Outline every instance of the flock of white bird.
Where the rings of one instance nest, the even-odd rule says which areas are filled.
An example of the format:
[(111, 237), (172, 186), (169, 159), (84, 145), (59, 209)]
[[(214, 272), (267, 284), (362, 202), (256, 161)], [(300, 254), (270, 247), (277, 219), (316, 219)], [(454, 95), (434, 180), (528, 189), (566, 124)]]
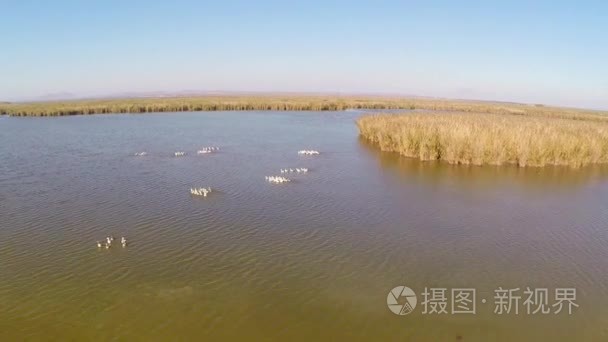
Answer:
[[(105, 242), (98, 241), (96, 242), (96, 246), (99, 248), (103, 248), (108, 249), (111, 247), (114, 240), (114, 236), (111, 235), (106, 237)], [(123, 236), (120, 241), (121, 245), (123, 248), (127, 247), (127, 241), (125, 237)]]
[[(196, 154), (206, 154), (215, 152), (219, 151), (219, 147), (211, 146), (209, 147), (204, 147), (196, 152), (198, 153)], [(174, 157), (181, 157), (186, 155), (187, 153), (183, 151), (178, 151), (174, 152)], [(146, 156), (149, 154), (146, 152), (138, 152), (133, 155), (137, 156)]]
[[(206, 197), (213, 191), (210, 187), (206, 188), (202, 187), (200, 188), (190, 188), (191, 195)], [(281, 176), (266, 176), (265, 178), (268, 182), (277, 184), (291, 182), (291, 179)], [(96, 244), (98, 248), (102, 248), (109, 249), (112, 245), (114, 238), (112, 235), (105, 238), (105, 242), (97, 241)], [(309, 168), (286, 168), (279, 171), (282, 173), (307, 173)], [(219, 147), (204, 147), (200, 150), (197, 151), (197, 154), (207, 154), (219, 151)], [(300, 150), (297, 154), (304, 155), (318, 155), (321, 153), (316, 150)], [(185, 156), (187, 152), (179, 151), (174, 153), (174, 156), (178, 157)], [(121, 244), (123, 248), (127, 246), (127, 241), (125, 237), (121, 237)], [(137, 156), (146, 156), (148, 152), (139, 152), (134, 154)]]
[[(191, 188), (189, 192), (193, 195), (207, 197), (208, 194), (212, 192), (211, 188), (210, 187), (206, 188)], [(265, 179), (269, 182), (277, 184), (282, 183), (290, 182), (290, 179), (282, 176), (266, 176)], [(280, 173), (284, 174), (287, 173), (307, 173), (309, 168), (286, 168), (284, 169), (280, 169)], [(219, 151), (219, 147), (211, 146), (205, 147), (197, 151), (197, 154), (206, 154), (215, 152)], [(318, 155), (321, 153), (316, 150), (300, 150), (297, 154), (304, 155)], [(174, 152), (174, 156), (178, 157), (185, 156), (186, 152), (182, 151)], [(134, 154), (137, 156), (146, 156), (148, 152), (139, 152)]]
[[(265, 179), (269, 182), (277, 184), (289, 182), (291, 181), (290, 179), (282, 176), (266, 176)], [(287, 168), (283, 169), (279, 169), (282, 174), (289, 173), (307, 173), (309, 168)], [(298, 154), (312, 155), (316, 155), (320, 154), (319, 151), (313, 150), (299, 150)]]
[(194, 195), (200, 196), (207, 197), (208, 194), (212, 192), (212, 189), (209, 187), (205, 188), (191, 188), (190, 191), (191, 194)]
[(203, 147), (202, 149), (197, 151), (197, 154), (206, 154), (214, 152), (219, 151), (219, 148), (217, 147)]
[(291, 173), (295, 172), (300, 173), (306, 173), (308, 172), (308, 168), (299, 168), (291, 169), (293, 168), (289, 168), (287, 169), (280, 169), (280, 172), (283, 173)]
[(302, 150), (298, 151), (298, 154), (311, 155), (316, 155), (320, 154), (320, 152), (315, 150)]
[(279, 183), (290, 182), (291, 180), (285, 177), (279, 176), (266, 176), (265, 178), (268, 182), (275, 183)]

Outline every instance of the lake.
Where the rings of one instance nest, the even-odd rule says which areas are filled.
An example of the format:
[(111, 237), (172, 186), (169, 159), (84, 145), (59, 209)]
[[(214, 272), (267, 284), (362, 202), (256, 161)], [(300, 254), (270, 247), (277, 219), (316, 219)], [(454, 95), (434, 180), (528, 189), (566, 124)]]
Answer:
[[(597, 167), (578, 169), (558, 168), (476, 167), (423, 162), (380, 152), (359, 138), (354, 121), (362, 111), (338, 112), (225, 112), (94, 115), (53, 118), (0, 118), (0, 340), (220, 340), (311, 341), (318, 340), (381, 341), (559, 341), (608, 341), (608, 170)], [(417, 296), (417, 306), (407, 315), (395, 315), (386, 304), (389, 291), (398, 286), (409, 286)], [(525, 288), (548, 290), (550, 313), (525, 314)], [(452, 289), (475, 289), (476, 313), (451, 313)], [(423, 313), (424, 289), (447, 289), (447, 313)], [(519, 289), (519, 312), (495, 313), (498, 289)], [(572, 313), (552, 307), (555, 289), (577, 289)], [(98, 249), (94, 243), (111, 234), (128, 238), (129, 246)], [(207, 198), (191, 196), (190, 187), (210, 187), (215, 190)], [(263, 177), (281, 174), (293, 180), (285, 184), (269, 184)], [(219, 152), (197, 156), (196, 151), (206, 146), (220, 146)], [(280, 168), (309, 168), (307, 173), (280, 174)], [(320, 156), (301, 156), (296, 152), (303, 149), (319, 149)], [(175, 151), (186, 151), (184, 157), (174, 157)], [(145, 150), (147, 156), (133, 156)]]

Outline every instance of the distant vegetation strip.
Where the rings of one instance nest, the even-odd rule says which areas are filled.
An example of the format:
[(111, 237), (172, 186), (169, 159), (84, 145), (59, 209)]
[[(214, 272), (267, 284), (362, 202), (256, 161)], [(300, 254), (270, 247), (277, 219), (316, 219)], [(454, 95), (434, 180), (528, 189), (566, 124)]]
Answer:
[(491, 165), (513, 164), (525, 166), (565, 165), (576, 167), (594, 163), (608, 163), (608, 123), (578, 116), (576, 120), (558, 117), (472, 113), (437, 113), (391, 115), (383, 114), (360, 117), (357, 122), (361, 135), (375, 144), (383, 151), (397, 152), (405, 156), (428, 160), (441, 160), (455, 164)]
[(547, 107), (539, 105), (531, 105), (510, 103), (414, 98), (335, 96), (205, 96), (201, 97), (144, 98), (81, 100), (19, 103), (0, 103), (0, 113), (15, 116), (57, 116), (91, 114), (199, 111), (234, 111), (257, 110), (292, 111), (336, 111), (350, 109), (399, 109), (465, 112), (540, 116), (603, 121), (608, 119), (605, 113), (589, 110)]

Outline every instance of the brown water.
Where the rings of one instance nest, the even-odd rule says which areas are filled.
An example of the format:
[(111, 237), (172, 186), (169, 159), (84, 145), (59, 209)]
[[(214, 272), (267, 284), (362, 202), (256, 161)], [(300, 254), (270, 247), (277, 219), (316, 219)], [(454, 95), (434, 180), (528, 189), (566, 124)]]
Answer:
[[(574, 170), (560, 168), (466, 167), (416, 161), (380, 152), (359, 139), (353, 122), (360, 112), (321, 113), (215, 112), (85, 116), (54, 118), (0, 118), (0, 340), (223, 340), (308, 341), (312, 340), (393, 341), (559, 341), (608, 340), (608, 171), (597, 168)], [(499, 288), (577, 288), (577, 308), (570, 314), (528, 315), (523, 313), (494, 315), (493, 290)], [(476, 315), (422, 315), (421, 294), (425, 287), (467, 287), (477, 289)], [(393, 315), (385, 303), (390, 288), (406, 284), (418, 294), (418, 306), (407, 316)], [(277, 186), (265, 182), (264, 176), (276, 175), (283, 167), (309, 167), (307, 175), (290, 175), (294, 182)], [(109, 234), (124, 235), (132, 242), (126, 249), (97, 250), (94, 243)], [(192, 198), (188, 191), (192, 186), (209, 186), (217, 190), (206, 198)], [(220, 153), (198, 156), (195, 151), (204, 146), (220, 146)], [(323, 151), (318, 157), (299, 156), (296, 151), (309, 147)], [(174, 151), (187, 151), (186, 157), (174, 158)], [(133, 153), (147, 150), (149, 156), (135, 157)]]

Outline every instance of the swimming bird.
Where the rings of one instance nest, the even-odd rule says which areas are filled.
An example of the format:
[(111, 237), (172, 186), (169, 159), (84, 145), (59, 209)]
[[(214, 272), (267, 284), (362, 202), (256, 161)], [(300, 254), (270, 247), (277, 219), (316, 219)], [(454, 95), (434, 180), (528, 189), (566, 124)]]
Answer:
[(97, 241), (96, 244), (98, 248), (101, 248), (102, 246), (101, 242), (99, 241)]
[(177, 152), (174, 153), (174, 154), (176, 157), (183, 156), (187, 153), (179, 151)]
[(110, 245), (111, 245), (112, 241), (112, 238), (108, 236), (109, 237), (106, 237), (107, 244)]

